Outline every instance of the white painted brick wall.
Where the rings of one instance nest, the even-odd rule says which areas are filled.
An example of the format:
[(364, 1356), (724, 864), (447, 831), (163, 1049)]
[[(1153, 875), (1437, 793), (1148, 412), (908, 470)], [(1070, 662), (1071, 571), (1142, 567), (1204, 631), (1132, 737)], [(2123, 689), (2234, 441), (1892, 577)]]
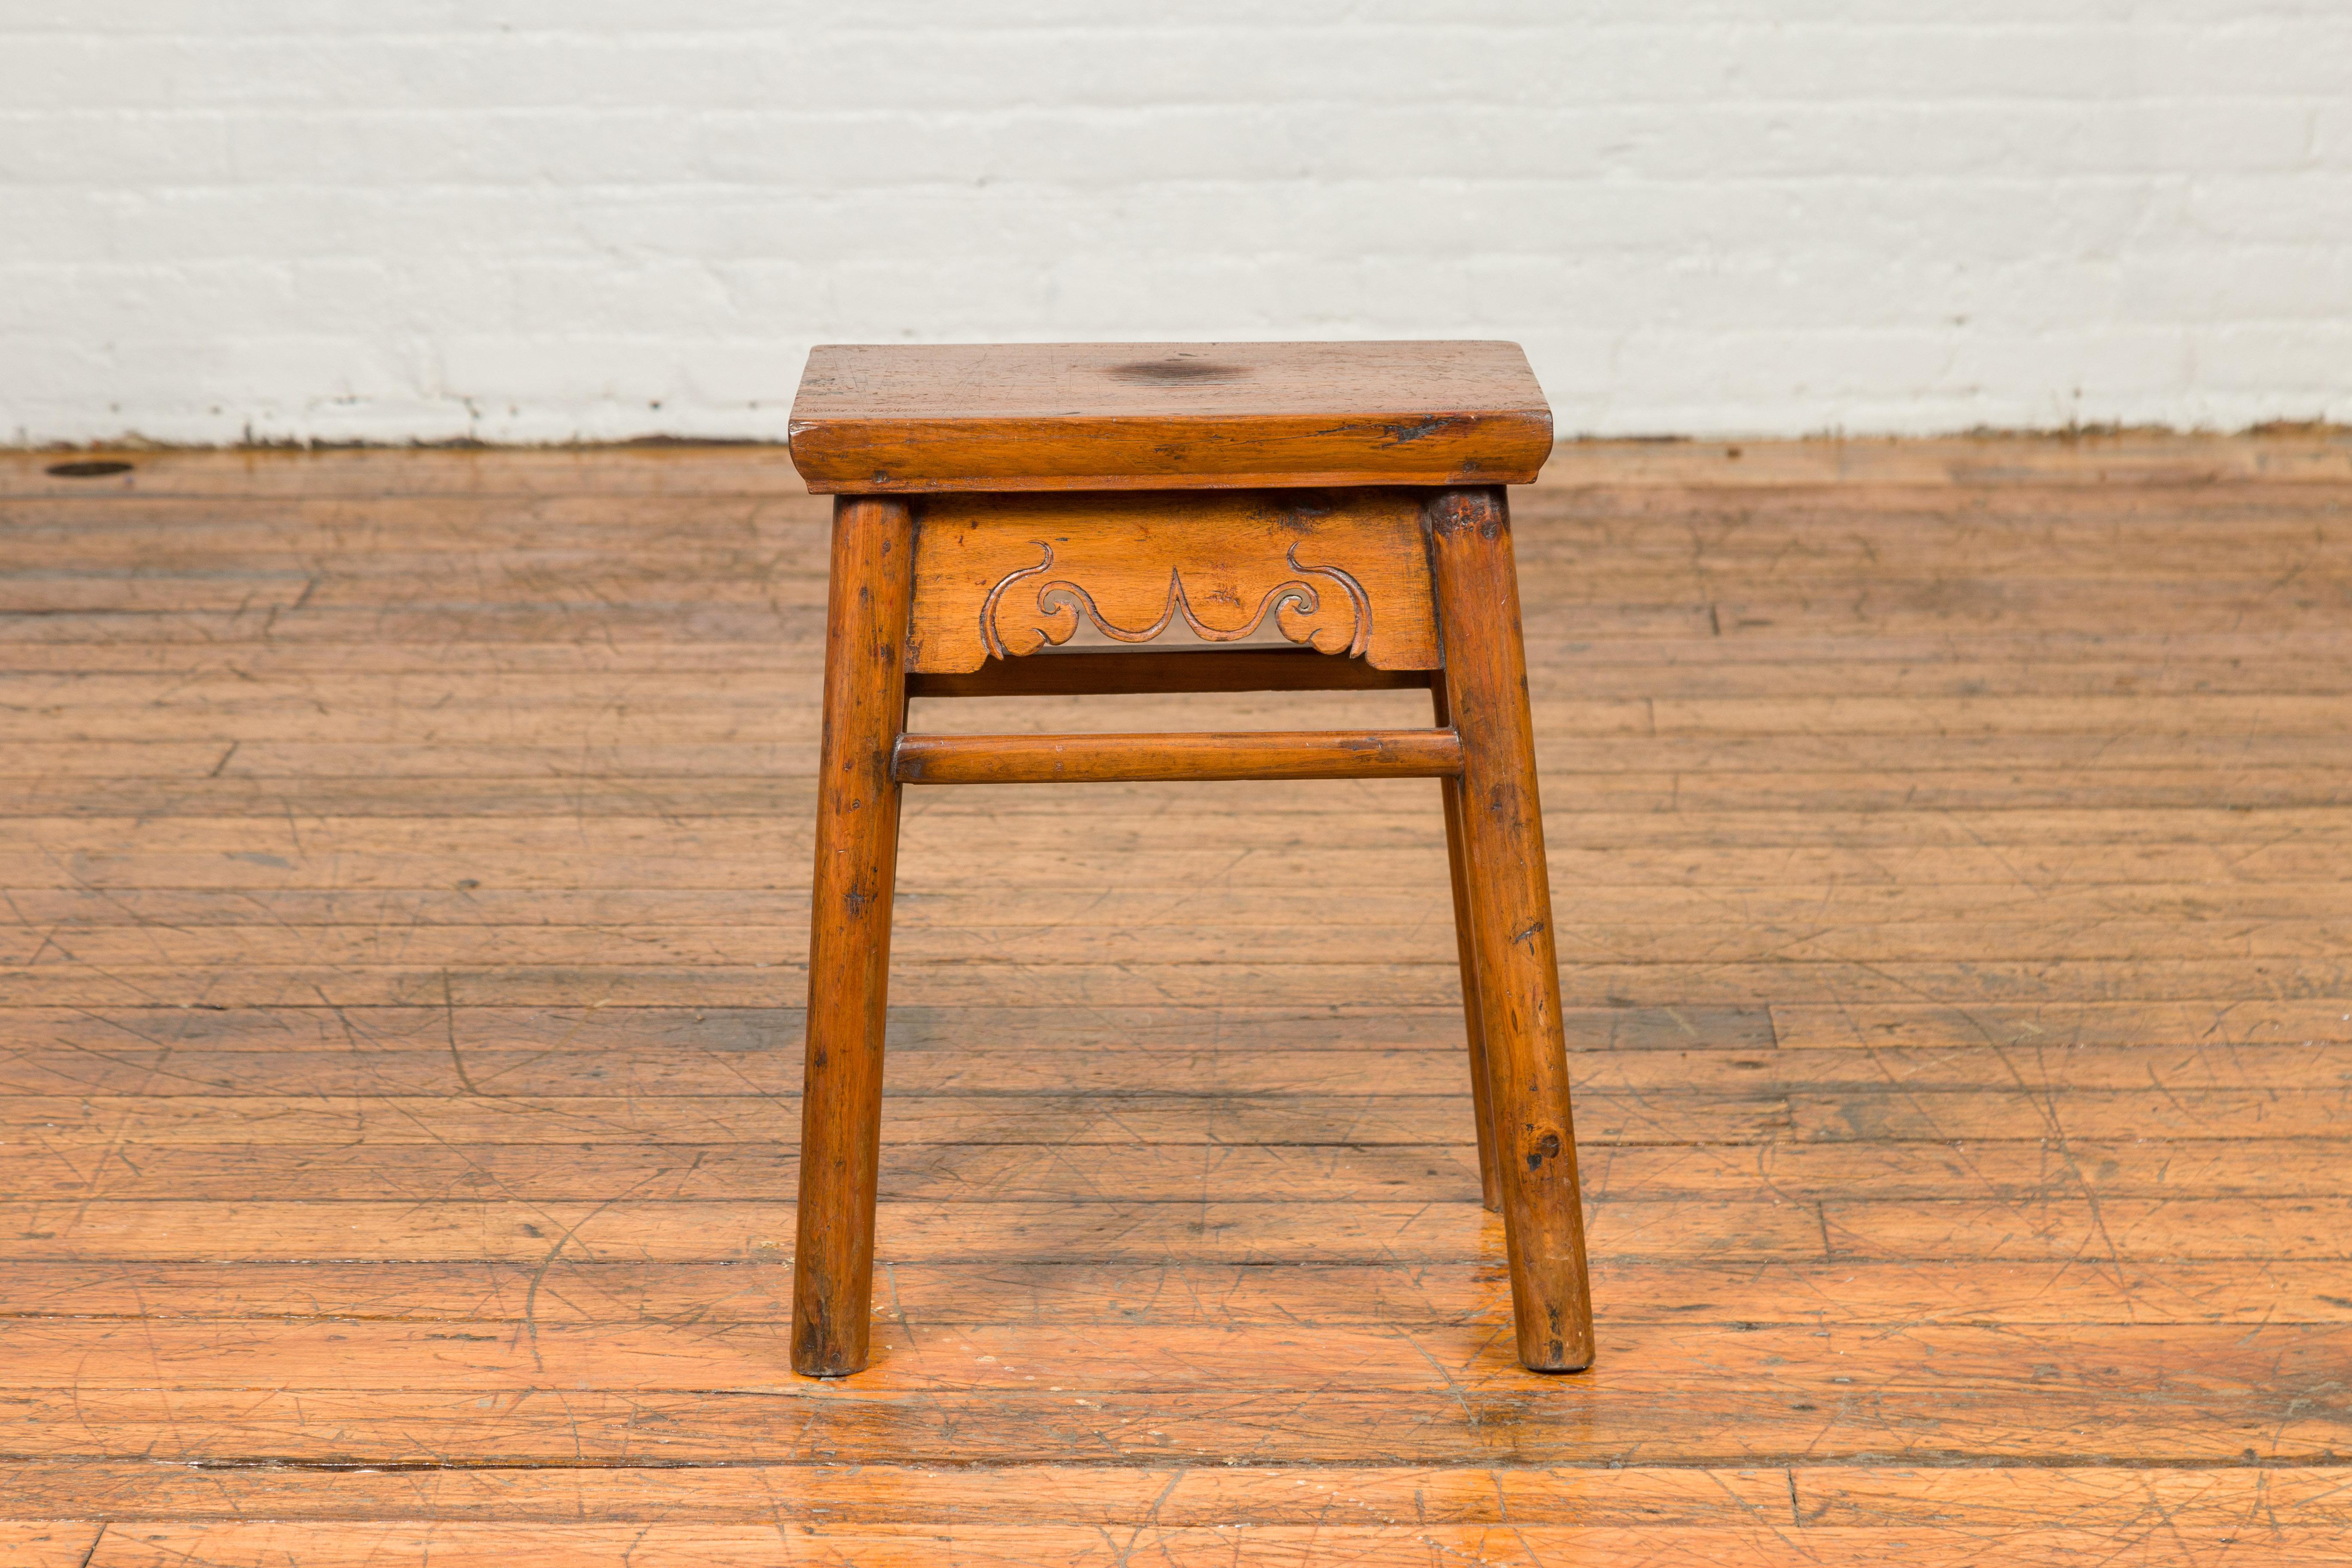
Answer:
[(1913, 432), (2115, 421), (2229, 427), (2273, 418), (2352, 418), (2352, 0), (0, 0), (0, 439), (58, 440), (779, 436), (804, 348), (818, 341), (1480, 335), (1524, 341), (1570, 433)]

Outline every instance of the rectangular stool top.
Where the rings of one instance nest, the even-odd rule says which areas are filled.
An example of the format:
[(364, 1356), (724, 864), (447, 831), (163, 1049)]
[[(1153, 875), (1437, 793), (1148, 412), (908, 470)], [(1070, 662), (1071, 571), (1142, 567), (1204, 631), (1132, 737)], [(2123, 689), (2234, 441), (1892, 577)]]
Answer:
[(811, 353), (790, 418), (790, 447), (795, 466), (814, 493), (1521, 484), (1532, 481), (1551, 450), (1551, 412), (1518, 344), (1502, 342), (1355, 342), (819, 346)]

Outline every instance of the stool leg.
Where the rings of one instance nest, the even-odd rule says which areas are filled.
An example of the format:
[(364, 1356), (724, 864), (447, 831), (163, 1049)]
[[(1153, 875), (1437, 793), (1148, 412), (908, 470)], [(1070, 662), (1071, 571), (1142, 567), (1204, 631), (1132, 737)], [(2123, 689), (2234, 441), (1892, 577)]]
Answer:
[[(1491, 1212), (1500, 1212), (1503, 1203), (1494, 1138), (1484, 1036), (1472, 932), (1470, 887), (1464, 858), (1459, 780), (1449, 777), (1441, 781), (1469, 1063), (1483, 1205)], [(1435, 724), (1443, 730), (1451, 723), (1442, 682), (1432, 685)]]
[(1448, 712), (1463, 742), (1459, 837), (1508, 1251), (1519, 1359), (1531, 1371), (1574, 1371), (1591, 1365), (1594, 1351), (1553, 930), (1507, 512), (1499, 488), (1441, 491), (1428, 512)]
[(815, 1377), (851, 1374), (867, 1364), (888, 956), (900, 791), (892, 775), (892, 750), (906, 716), (904, 663), (911, 595), (912, 520), (908, 504), (893, 499), (843, 497), (835, 502), (829, 592), (823, 735), (818, 787), (792, 1353), (794, 1371)]

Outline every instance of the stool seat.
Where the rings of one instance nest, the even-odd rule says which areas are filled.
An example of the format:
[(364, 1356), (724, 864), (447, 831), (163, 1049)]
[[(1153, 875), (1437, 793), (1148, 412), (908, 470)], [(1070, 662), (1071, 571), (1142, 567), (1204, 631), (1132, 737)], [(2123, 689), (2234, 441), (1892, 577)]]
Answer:
[[(1532, 480), (1550, 449), (1550, 413), (1517, 345), (1497, 342), (1159, 345), (835, 346), (813, 353), (792, 417), (792, 457), (812, 489), (835, 496), (816, 816), (792, 1355), (804, 1375), (846, 1376), (868, 1362), (890, 925), (901, 796), (906, 787), (1179, 780), (1431, 779), (1438, 784), (1454, 892), (1472, 1107), (1485, 1203), (1503, 1215), (1519, 1359), (1528, 1368), (1565, 1373), (1591, 1364), (1592, 1332), (1558, 974), (1505, 484)], [(920, 733), (908, 728), (911, 700), (984, 695), (1427, 689), (1432, 728), (1317, 731), (1025, 734)]]
[(791, 456), (812, 492), (859, 494), (935, 491), (1484, 485), (1531, 483), (1551, 450), (1551, 412), (1518, 344), (1504, 342), (1367, 342), (1284, 343), (960, 345), (826, 345), (811, 352), (790, 421)]

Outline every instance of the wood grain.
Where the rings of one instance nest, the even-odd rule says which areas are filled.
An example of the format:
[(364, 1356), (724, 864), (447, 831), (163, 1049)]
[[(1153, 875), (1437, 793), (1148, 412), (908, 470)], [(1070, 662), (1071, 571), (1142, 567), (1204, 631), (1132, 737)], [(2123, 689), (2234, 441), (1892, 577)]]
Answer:
[[(1608, 1321), (1711, 1325), (1741, 1333), (1762, 1322), (1809, 1328), (1932, 1323), (1988, 1325), (2352, 1324), (2337, 1260), (2108, 1258), (2095, 1255), (2060, 1259), (1613, 1257), (1602, 1253), (1593, 1264)], [(790, 1320), (790, 1271), (769, 1260), (673, 1264), (541, 1255), (520, 1260), (468, 1260), (16, 1261), (0, 1276), (0, 1300), (26, 1317), (334, 1322), (342, 1319), (480, 1325), (580, 1324), (780, 1325)], [(879, 1316), (904, 1325), (1026, 1323), (1076, 1329), (1097, 1322), (1246, 1325), (1504, 1325), (1509, 1310), (1507, 1278), (1489, 1261), (1232, 1263), (1182, 1258), (1142, 1261), (910, 1261), (888, 1266), (894, 1290)]]
[[(1706, 1423), (1721, 1465), (2030, 1463), (2079, 1465), (2331, 1464), (2340, 1450), (2340, 1418), (2328, 1402), (2345, 1349), (2340, 1336), (2293, 1349), (2296, 1331), (2232, 1327), (2221, 1333), (2103, 1331), (2101, 1345), (2068, 1344), (2015, 1331), (1927, 1335), (1918, 1347), (1942, 1361), (1863, 1376), (1847, 1370), (1870, 1336), (1855, 1334), (1843, 1359), (1815, 1331), (1699, 1331), (1737, 1350), (1674, 1358), (1642, 1376), (1614, 1373), (1605, 1354), (1589, 1380), (1537, 1382), (1522, 1371), (1517, 1386), (1449, 1386), (1433, 1373), (1422, 1387), (1160, 1390), (1038, 1384), (955, 1392), (922, 1387), (862, 1394), (798, 1393), (781, 1349), (759, 1384), (719, 1389), (576, 1389), (577, 1379), (482, 1393), (453, 1374), (442, 1387), (294, 1388), (277, 1379), (257, 1387), (24, 1388), (7, 1410), (12, 1451), (26, 1458), (206, 1458), (372, 1466), (437, 1464), (453, 1449), (483, 1465), (809, 1463), (1016, 1464), (1039, 1451), (1090, 1454), (1099, 1463), (1217, 1463), (1230, 1456), (1272, 1465), (1361, 1464), (1368, 1442), (1391, 1465), (1603, 1465)], [(2147, 1384), (2233, 1342), (2248, 1352), (2168, 1384), (2161, 1402), (2146, 1397)], [(1225, 1348), (1238, 1351), (1276, 1331), (1265, 1324), (1235, 1332)], [(1804, 1370), (1791, 1376), (1768, 1363), (1794, 1357)], [(1651, 1354), (1648, 1336), (1626, 1346)]]
[[(541, 1525), (295, 1522), (270, 1521), (119, 1528), (108, 1531), (87, 1562), (99, 1565), (293, 1561), (335, 1566), (415, 1558), (451, 1563), (763, 1564), (776, 1563), (881, 1565), (1045, 1562), (1111, 1565), (1147, 1551), (1152, 1562), (1185, 1567), (1234, 1563), (1236, 1542), (1229, 1527), (1137, 1526), (1107, 1542), (1103, 1526), (973, 1524), (957, 1530), (958, 1549), (943, 1554), (938, 1527), (873, 1524), (782, 1533), (772, 1525), (672, 1524)], [(1433, 1560), (1490, 1563), (1591, 1560), (1685, 1568), (1735, 1562), (1773, 1568), (1817, 1563), (1823, 1551), (1899, 1565), (1947, 1563), (1957, 1552), (1990, 1568), (2038, 1568), (2050, 1563), (2102, 1563), (2115, 1561), (2115, 1529), (2028, 1528), (1988, 1545), (1966, 1529), (1895, 1531), (1820, 1525), (1800, 1539), (1776, 1521), (1709, 1527), (1391, 1524), (1246, 1525), (1249, 1561), (1288, 1563), (1336, 1558), (1369, 1568), (1416, 1568)], [(2336, 1563), (2336, 1542), (2326, 1530), (2220, 1524), (2163, 1531), (2167, 1561), (2211, 1563), (2250, 1548), (2285, 1568)]]
[(901, 800), (890, 754), (905, 717), (904, 658), (912, 582), (913, 521), (908, 506), (892, 500), (845, 499), (835, 504), (827, 619), (824, 747), (818, 783), (810, 928), (795, 1278), (793, 1362), (807, 1375), (838, 1375), (862, 1368), (866, 1357), (891, 931)]
[(1565, 1372), (1588, 1368), (1595, 1352), (1559, 973), (1508, 518), (1502, 489), (1489, 489), (1442, 490), (1427, 503), (1428, 535), (1444, 647), (1444, 706), (1462, 745), (1463, 767), (1446, 802), (1445, 830), (1456, 866), (1456, 907), (1468, 916), (1459, 975), (1466, 1007), (1477, 1016), (1475, 1059), (1486, 1083), (1480, 1100), (1506, 1230), (1520, 1363), (1531, 1371)]
[(2017, 1529), (2063, 1516), (2077, 1531), (2164, 1525), (2224, 1531), (2267, 1513), (2310, 1530), (2352, 1528), (2339, 1472), (2326, 1468), (1905, 1469), (1864, 1467), (1540, 1468), (1333, 1468), (1308, 1479), (1280, 1468), (1038, 1466), (1013, 1472), (887, 1466), (661, 1469), (412, 1470), (394, 1475), (223, 1468), (192, 1474), (173, 1466), (118, 1462), (16, 1466), (13, 1477), (29, 1507), (94, 1494), (115, 1518), (171, 1523), (291, 1514), (315, 1519), (541, 1520), (551, 1524), (659, 1518), (669, 1522), (981, 1524), (1024, 1505), (1034, 1521), (1097, 1526), (1306, 1525), (1409, 1517), (1421, 1525), (1707, 1525), (1728, 1505), (1768, 1516), (1797, 1499), (1792, 1520), (1849, 1528), (1901, 1525), (1952, 1531)]
[[(5, 1551), (34, 1563), (434, 1557), (1128, 1562), (2291, 1563), (2340, 1558), (2352, 1029), (2344, 779), (2352, 776), (2352, 464), (2330, 436), (1570, 446), (1512, 510), (1600, 1357), (1577, 1379), (1517, 1373), (1498, 1221), (1482, 1209), (1444, 818), (1417, 780), (915, 791), (905, 812), (870, 1331), (877, 1390), (808, 1384), (788, 1370), (829, 519), (779, 449), (125, 453), (129, 474), (76, 481), (0, 459), (0, 1366)], [(1174, 650), (1171, 640), (995, 661), (996, 696), (915, 705), (916, 729), (949, 735), (1405, 728), (1430, 723), (1425, 678), (1287, 646)]]
[[(1814, 1202), (1867, 1190), (1876, 1202), (2012, 1203), (2033, 1200), (2261, 1198), (2289, 1215), (2301, 1199), (2352, 1196), (2352, 1178), (2326, 1140), (2227, 1135), (2202, 1140), (1984, 1140), (1956, 1150), (1948, 1142), (1845, 1142), (1687, 1145), (1587, 1142), (1584, 1180), (1589, 1204), (1739, 1198), (1764, 1187), (1786, 1202)], [(453, 1192), (517, 1200), (594, 1202), (617, 1186), (645, 1200), (771, 1199), (797, 1158), (797, 1144), (772, 1142), (651, 1142), (203, 1143), (148, 1146), (136, 1166), (92, 1160), (70, 1144), (47, 1142), (0, 1147), (0, 1193), (19, 1200), (80, 1194), (94, 1200), (295, 1200), (326, 1185), (400, 1196)], [(1434, 1203), (1465, 1202), (1476, 1195), (1474, 1146), (1444, 1142), (1421, 1144), (1073, 1144), (1043, 1162), (1030, 1144), (913, 1144), (885, 1160), (879, 1181), (883, 1199), (1081, 1200), (1116, 1193), (1129, 1202), (1181, 1202), (1211, 1186), (1228, 1202), (1384, 1200), (1417, 1194)]]
[(791, 457), (813, 491), (1006, 490), (1525, 483), (1533, 479), (1551, 450), (1551, 413), (1517, 344), (1488, 342), (1315, 343), (824, 345), (811, 352), (792, 412)]
[(894, 751), (894, 774), (902, 783), (943, 784), (1408, 778), (1449, 777), (1462, 771), (1462, 743), (1451, 729), (1399, 731), (1004, 736), (908, 733), (899, 738)]

